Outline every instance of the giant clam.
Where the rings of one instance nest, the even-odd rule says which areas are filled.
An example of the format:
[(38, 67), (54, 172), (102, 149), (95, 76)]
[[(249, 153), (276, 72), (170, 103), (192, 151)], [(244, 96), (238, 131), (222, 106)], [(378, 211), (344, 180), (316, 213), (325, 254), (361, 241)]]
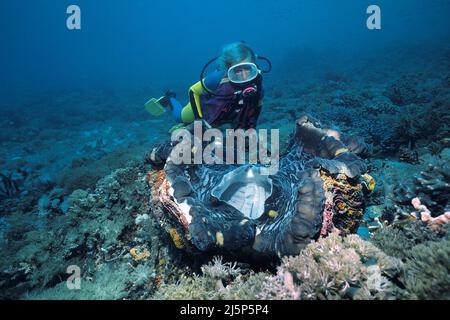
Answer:
[(292, 137), (287, 153), (280, 158), (278, 173), (271, 175), (261, 175), (261, 164), (227, 165), (177, 165), (167, 158), (162, 170), (149, 172), (148, 180), (152, 190), (151, 205), (155, 216), (172, 237), (177, 247), (198, 252), (221, 250), (231, 252), (250, 252), (267, 256), (281, 256), (298, 254), (310, 241), (326, 235), (336, 229), (342, 234), (355, 232), (362, 218), (364, 203), (364, 180), (360, 177), (366, 174), (367, 169), (364, 161), (346, 145), (306, 116), (297, 120), (295, 132)]

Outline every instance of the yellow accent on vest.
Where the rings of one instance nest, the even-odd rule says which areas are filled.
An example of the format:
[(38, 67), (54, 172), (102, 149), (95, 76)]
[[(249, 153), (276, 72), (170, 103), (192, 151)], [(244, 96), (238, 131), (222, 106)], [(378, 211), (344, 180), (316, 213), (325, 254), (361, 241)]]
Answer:
[(192, 91), (194, 95), (194, 98), (197, 110), (200, 117), (203, 118), (203, 115), (201, 110), (200, 101), (200, 96), (204, 91), (203, 87), (200, 81), (199, 81), (190, 87), (190, 91)]

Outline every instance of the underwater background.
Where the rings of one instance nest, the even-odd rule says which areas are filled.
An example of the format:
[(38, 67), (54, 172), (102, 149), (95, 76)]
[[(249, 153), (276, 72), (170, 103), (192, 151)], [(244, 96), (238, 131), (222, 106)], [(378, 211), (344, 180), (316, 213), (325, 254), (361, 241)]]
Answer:
[[(0, 36), (3, 45), (0, 54), (0, 165), (0, 298), (7, 299), (296, 299), (450, 299), (450, 242), (445, 226), (438, 230), (406, 218), (414, 209), (411, 200), (418, 196), (434, 217), (449, 211), (450, 101), (450, 1), (439, 0), (371, 1), (354, 0), (284, 1), (128, 1), (120, 0), (32, 1), (19, 0), (0, 2)], [(270, 58), (273, 71), (264, 76), (265, 98), (257, 128), (280, 128), (281, 151), (285, 151), (296, 121), (304, 112), (319, 120), (324, 127), (363, 137), (372, 147), (372, 154), (366, 161), (377, 186), (365, 201), (364, 220), (357, 235), (342, 237), (332, 235), (311, 244), (302, 254), (268, 270), (243, 262), (208, 255), (192, 257), (180, 249), (176, 238), (160, 229), (149, 208), (150, 189), (146, 181), (147, 167), (142, 160), (153, 145), (168, 138), (168, 131), (175, 123), (169, 112), (156, 119), (146, 112), (143, 105), (150, 97), (158, 97), (171, 88), (183, 103), (188, 102), (188, 88), (199, 80), (201, 69), (226, 43), (245, 40), (259, 54)], [(381, 30), (368, 30), (366, 8), (373, 3), (381, 7)], [(81, 30), (68, 30), (66, 9), (73, 3), (81, 8)], [(70, 264), (81, 268), (81, 290), (69, 290), (66, 284)], [(290, 283), (285, 274), (309, 274)]]

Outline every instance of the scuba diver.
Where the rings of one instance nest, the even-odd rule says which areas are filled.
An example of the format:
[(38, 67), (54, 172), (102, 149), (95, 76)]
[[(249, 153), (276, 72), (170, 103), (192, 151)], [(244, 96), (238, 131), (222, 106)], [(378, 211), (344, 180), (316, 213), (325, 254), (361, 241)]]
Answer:
[[(146, 105), (146, 109), (155, 116), (162, 113), (169, 107), (175, 119), (180, 124), (171, 129), (178, 128), (191, 123), (196, 120), (205, 120), (210, 126), (217, 127), (228, 123), (232, 129), (246, 129), (255, 128), (261, 111), (263, 94), (262, 87), (262, 73), (270, 72), (271, 64), (267, 58), (257, 56), (251, 48), (244, 42), (238, 42), (225, 45), (220, 56), (209, 61), (202, 70), (200, 80), (189, 88), (189, 102), (184, 108), (177, 99), (174, 92), (169, 91), (159, 99), (151, 99)], [(256, 59), (264, 59), (269, 65), (269, 70), (261, 71), (256, 63)], [(217, 60), (218, 69), (204, 77), (205, 69)]]
[[(271, 71), (271, 62), (265, 57), (257, 56), (249, 45), (242, 41), (229, 44), (222, 48), (221, 55), (210, 60), (201, 71), (200, 80), (189, 88), (189, 101), (185, 107), (177, 100), (175, 92), (169, 91), (162, 97), (158, 99), (151, 98), (145, 105), (146, 110), (153, 115), (157, 116), (170, 109), (177, 123), (169, 132), (185, 127), (197, 120), (205, 121), (209, 125), (213, 127), (219, 127), (223, 125), (228, 125), (233, 129), (246, 129), (256, 128), (257, 121), (261, 112), (263, 96), (262, 75)], [(155, 166), (162, 165), (170, 152), (170, 144), (162, 143), (155, 147), (146, 158), (146, 162)], [(268, 70), (261, 70), (256, 63), (258, 59), (266, 61), (268, 65)], [(218, 62), (216, 70), (205, 76), (205, 70), (216, 61)]]

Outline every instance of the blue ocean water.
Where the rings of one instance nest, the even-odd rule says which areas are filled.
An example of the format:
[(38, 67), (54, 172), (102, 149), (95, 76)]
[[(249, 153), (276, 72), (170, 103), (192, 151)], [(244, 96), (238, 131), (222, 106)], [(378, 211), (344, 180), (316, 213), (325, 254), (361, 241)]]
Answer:
[[(158, 98), (170, 88), (183, 105), (189, 101), (188, 88), (201, 78), (200, 71), (209, 60), (219, 55), (224, 45), (244, 40), (257, 54), (271, 59), (272, 71), (263, 75), (264, 101), (257, 128), (279, 129), (281, 150), (287, 151), (296, 120), (303, 114), (311, 115), (322, 127), (339, 131), (343, 137), (359, 136), (370, 146), (372, 155), (365, 157), (369, 174), (376, 180), (375, 190), (365, 197), (359, 231), (361, 238), (371, 240), (374, 232), (403, 219), (416, 209), (410, 201), (418, 196), (435, 218), (448, 211), (450, 139), (448, 127), (450, 105), (450, 0), (367, 1), (363, 0), (284, 0), (280, 1), (260, 0), (197, 1), (109, 0), (40, 1), (19, 0), (0, 2), (0, 116), (1, 179), (0, 184), (0, 235), (2, 251), (0, 278), (0, 297), (17, 299), (34, 298), (98, 299), (149, 298), (156, 293), (165, 278), (168, 284), (177, 282), (178, 241), (170, 230), (174, 244), (155, 239), (160, 235), (152, 222), (152, 213), (146, 206), (151, 192), (142, 185), (150, 176), (143, 160), (154, 145), (169, 138), (168, 130), (176, 123), (169, 111), (156, 118), (145, 111), (144, 104), (152, 97)], [(81, 273), (87, 289), (81, 292), (64, 291), (67, 263), (89, 267)], [(66, 25), (69, 5), (77, 5), (81, 13), (81, 30), (70, 30)], [(380, 10), (381, 29), (369, 30), (367, 8), (376, 4)], [(404, 258), (400, 253), (380, 241), (387, 255)], [(422, 231), (418, 245), (438, 240)], [(440, 282), (442, 297), (449, 298), (448, 279)], [(428, 296), (405, 283), (413, 298)], [(197, 271), (200, 267), (188, 259), (184, 264)], [(434, 267), (439, 271), (443, 260), (436, 258)], [(114, 278), (114, 289), (103, 284)], [(439, 242), (449, 241), (441, 231)]]
[[(325, 61), (334, 65), (337, 57), (342, 55), (355, 60), (393, 45), (400, 47), (440, 45), (444, 46), (448, 39), (448, 1), (380, 1), (376, 3), (382, 10), (382, 30), (368, 30), (366, 26), (366, 8), (373, 3), (369, 1), (344, 0), (337, 3), (329, 0), (321, 1), (236, 1), (232, 0), (220, 5), (205, 1), (199, 1), (194, 4), (189, 1), (136, 1), (132, 4), (122, 0), (104, 1), (77, 1), (82, 13), (81, 30), (70, 31), (66, 27), (66, 9), (72, 2), (44, 0), (40, 1), (4, 1), (1, 5), (1, 18), (2, 41), (6, 44), (1, 52), (2, 82), (2, 94), (24, 94), (23, 90), (86, 87), (98, 84), (118, 86), (137, 86), (147, 84), (184, 88), (199, 78), (199, 70), (208, 59), (217, 55), (224, 44), (235, 41), (245, 40), (260, 54), (271, 58), (274, 65), (274, 74), (285, 67), (292, 72), (291, 64), (300, 69), (305, 66), (304, 60)], [(305, 56), (289, 57), (293, 50), (307, 51)]]

